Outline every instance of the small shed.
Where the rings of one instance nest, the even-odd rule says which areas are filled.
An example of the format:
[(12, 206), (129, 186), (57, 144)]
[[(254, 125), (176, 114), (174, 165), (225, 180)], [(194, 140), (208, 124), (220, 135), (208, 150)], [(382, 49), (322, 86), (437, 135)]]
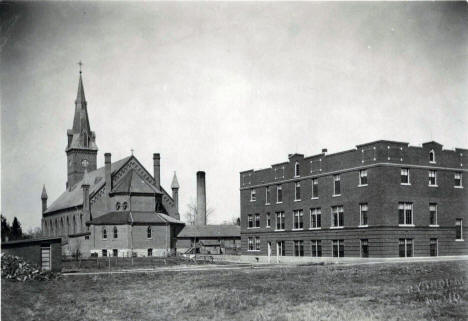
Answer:
[(177, 236), (177, 249), (182, 252), (195, 250), (195, 253), (208, 254), (236, 254), (240, 248), (241, 237), (240, 236), (240, 226), (234, 225), (186, 225)]
[(55, 237), (51, 238), (43, 238), (19, 240), (15, 241), (1, 242), (1, 249), (4, 254), (5, 253), (23, 258), (28, 263), (37, 265), (43, 270), (50, 270), (54, 272), (60, 272), (62, 268), (62, 248), (61, 243), (62, 241), (60, 237)]

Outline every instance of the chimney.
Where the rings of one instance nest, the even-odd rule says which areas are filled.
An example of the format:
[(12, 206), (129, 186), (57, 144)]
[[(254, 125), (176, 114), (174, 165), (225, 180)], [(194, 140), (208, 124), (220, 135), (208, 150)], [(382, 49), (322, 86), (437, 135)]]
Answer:
[(90, 188), (89, 176), (87, 171), (85, 168), (84, 176), (82, 182), (81, 187), (83, 190), (83, 204), (82, 208), (85, 219), (85, 221), (90, 220), (90, 212), (89, 193), (89, 186)]
[(45, 185), (43, 185), (43, 188), (41, 196), (42, 204), (42, 213), (44, 213), (47, 209), (47, 202), (48, 196), (46, 192)]
[(158, 153), (154, 153), (153, 156), (153, 167), (154, 175), (155, 185), (157, 189), (160, 189), (160, 154)]
[(110, 193), (112, 189), (111, 170), (111, 153), (106, 153), (104, 154), (105, 158), (105, 186), (107, 197), (107, 207), (109, 211), (111, 210), (110, 195)]
[(326, 154), (328, 150), (326, 149), (328, 148), (323, 148), (322, 151), (323, 154)]
[(206, 193), (205, 172), (203, 171), (198, 171), (197, 174), (197, 211), (195, 221), (195, 225), (206, 225)]

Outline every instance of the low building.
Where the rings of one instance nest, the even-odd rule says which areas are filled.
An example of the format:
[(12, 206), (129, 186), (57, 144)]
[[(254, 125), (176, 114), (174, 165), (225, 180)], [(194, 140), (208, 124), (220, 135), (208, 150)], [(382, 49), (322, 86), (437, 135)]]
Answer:
[(241, 242), (240, 230), (240, 226), (234, 225), (186, 225), (177, 236), (177, 248), (179, 252), (184, 252), (194, 248), (194, 253), (207, 254), (239, 254)]
[(1, 243), (2, 252), (5, 253), (23, 258), (27, 262), (39, 266), (43, 270), (50, 270), (54, 272), (60, 272), (62, 268), (62, 251), (61, 244), (62, 240), (59, 236), (58, 238), (47, 238), (29, 239), (4, 242)]
[(291, 154), (288, 161), (263, 169), (240, 172), (241, 224), (242, 253), (248, 255), (358, 257), (391, 257), (468, 255), (468, 242), (464, 239), (467, 232), (466, 223), (468, 219), (468, 192), (463, 183), (463, 177), (468, 171), (468, 150), (459, 148), (452, 150), (443, 149), (441, 144), (434, 141), (411, 147), (408, 143), (382, 140), (360, 145), (353, 149), (328, 155), (325, 149), (319, 154), (307, 157), (301, 154)]

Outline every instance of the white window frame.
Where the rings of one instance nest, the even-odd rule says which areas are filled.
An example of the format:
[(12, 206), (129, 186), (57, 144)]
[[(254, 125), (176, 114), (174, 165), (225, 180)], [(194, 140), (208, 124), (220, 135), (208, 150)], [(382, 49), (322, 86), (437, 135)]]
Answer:
[[(341, 182), (341, 178), (340, 174), (335, 174), (337, 175), (333, 175), (333, 197), (341, 196), (342, 191), (341, 190), (342, 189)], [(336, 182), (339, 182), (339, 192), (337, 195), (336, 190)]]
[(271, 195), (270, 186), (266, 186), (265, 193), (265, 205), (270, 205), (271, 197)]
[(252, 214), (248, 214), (248, 216), (247, 229), (251, 229), (255, 228), (254, 219), (254, 215)]
[(253, 188), (249, 191), (251, 191), (250, 196), (250, 200), (251, 202), (255, 202), (256, 200), (256, 190), (257, 189)]
[[(428, 179), (429, 177), (428, 186), (431, 187), (438, 187), (437, 180), (437, 171), (435, 170), (429, 170), (428, 173)], [(431, 178), (434, 178), (434, 184), (431, 184)]]
[[(293, 253), (295, 257), (303, 257), (305, 253), (304, 248), (304, 240), (294, 240), (294, 253)], [(296, 254), (296, 245), (298, 249), (302, 248), (302, 255), (300, 255), (301, 253), (300, 253), (301, 251), (299, 250), (299, 255), (297, 255)]]
[(102, 240), (107, 240), (108, 238), (107, 232), (107, 228), (105, 227), (103, 227), (101, 233), (102, 233), (101, 237), (102, 235)]
[[(362, 227), (368, 227), (368, 219), (369, 221), (368, 212), (368, 203), (361, 203), (360, 206), (360, 225), (358, 227), (364, 228)], [(364, 224), (363, 219), (363, 215), (364, 211), (366, 214), (366, 224)]]
[(266, 228), (271, 228), (271, 213), (267, 212), (269, 213), (266, 213)]
[[(260, 228), (261, 226), (261, 218), (259, 213), (256, 213), (255, 215), (254, 228)], [(258, 226), (257, 224), (258, 222)]]
[[(303, 210), (302, 209), (298, 209), (293, 211), (293, 229), (291, 230), (303, 230), (304, 228)], [(296, 222), (297, 224), (298, 227), (296, 227)], [(302, 228), (301, 226), (302, 224)]]
[[(280, 211), (275, 213), (275, 231), (284, 231), (285, 229), (285, 224), (284, 219), (285, 221), (285, 216), (284, 211)], [(278, 224), (280, 227), (280, 228), (278, 228)], [(279, 224), (278, 223), (279, 221)], [(282, 229), (281, 227), (282, 226)]]
[(429, 226), (432, 227), (439, 227), (438, 220), (438, 207), (437, 203), (429, 203), (429, 219), (430, 221), (430, 217), (432, 210), (432, 208), (436, 208), (434, 209), (435, 215), (435, 224), (431, 224), (431, 222), (428, 223), (430, 223)]
[[(414, 218), (413, 203), (409, 202), (399, 202), (398, 207), (398, 222), (400, 227), (414, 227)], [(406, 223), (407, 219), (407, 211), (410, 210), (411, 212), (411, 223)], [(399, 219), (400, 211), (401, 210), (403, 210), (403, 223), (400, 223)]]
[[(311, 240), (311, 256), (314, 257), (322, 257), (323, 253), (322, 252), (322, 245), (321, 240)], [(319, 253), (318, 249), (320, 243), (320, 256), (317, 254)], [(314, 244), (315, 246), (315, 253), (314, 250)]]
[[(277, 204), (281, 204), (283, 201), (282, 185), (280, 184), (276, 185), (277, 188), (276, 189), (276, 202)], [(279, 200), (279, 195), (281, 194), (281, 200)], [(280, 192), (281, 190), (281, 193)]]
[[(294, 191), (295, 197), (294, 201), (301, 201), (301, 183), (299, 182), (295, 182)], [(298, 193), (299, 194), (299, 198), (298, 195)], [(298, 192), (299, 189), (299, 193)]]
[[(398, 251), (398, 257), (402, 257), (399, 255), (400, 249), (400, 244), (401, 240), (404, 240), (405, 256), (403, 257), (414, 257), (414, 239), (412, 238), (402, 238), (398, 240), (398, 246), (399, 244)], [(411, 242), (411, 256), (408, 256), (407, 246), (410, 240)]]
[[(152, 230), (151, 226), (147, 226), (146, 235), (147, 233), (147, 239), (152, 239)], [(148, 236), (149, 233), (149, 238)]]
[[(344, 210), (343, 206), (332, 206), (331, 209), (331, 224), (330, 229), (337, 229), (344, 228)], [(334, 225), (334, 218), (335, 210), (336, 208), (337, 222), (338, 225)], [(342, 225), (340, 225), (340, 218), (341, 216)]]
[[(436, 251), (436, 255), (435, 255), (436, 257), (439, 256), (438, 242), (438, 238), (430, 238), (430, 248), (431, 250), (432, 241), (435, 240)], [(431, 253), (428, 254), (431, 256)]]
[[(400, 184), (403, 185), (411, 185), (410, 176), (410, 169), (408, 168), (401, 168), (400, 171)], [(402, 177), (404, 176), (407, 176), (407, 183), (403, 183), (402, 181)], [(406, 175), (403, 175), (403, 172), (406, 171)]]
[[(309, 229), (312, 230), (317, 230), (321, 229), (322, 223), (321, 212), (321, 208), (311, 208), (310, 211), (310, 220)], [(313, 217), (315, 217), (315, 228), (313, 225)], [(320, 226), (318, 226), (318, 217), (320, 217)]]
[[(454, 188), (461, 188), (462, 190), (463, 186), (463, 173), (461, 172), (458, 172), (454, 173)], [(457, 186), (455, 183), (457, 179), (457, 175), (460, 177), (458, 178), (460, 182), (459, 186), (458, 184)]]
[(248, 237), (248, 244), (247, 251), (250, 252), (254, 251), (254, 237)]
[[(434, 164), (436, 163), (436, 155), (434, 150), (432, 149), (429, 153), (429, 163)], [(432, 156), (432, 161), (431, 158), (431, 154)]]
[(461, 238), (455, 238), (455, 241), (464, 241), (463, 230), (463, 219), (461, 218), (456, 218), (455, 224), (456, 228), (456, 229), (460, 228), (460, 234)]
[[(338, 257), (338, 258), (346, 256), (344, 254), (344, 240), (342, 239), (335, 239), (333, 240), (332, 241), (332, 249), (331, 253), (332, 257), (335, 257), (333, 253), (335, 242), (337, 245), (337, 253), (338, 255), (336, 257)], [(340, 249), (343, 248), (343, 254), (344, 255), (340, 256)]]
[(112, 231), (113, 233), (113, 238), (116, 239), (118, 238), (118, 230), (117, 226), (114, 226)]
[(258, 237), (258, 236), (254, 238), (254, 251), (258, 251), (256, 252), (260, 251), (261, 247), (259, 246), (261, 245), (260, 242), (261, 242), (260, 237)]
[(300, 177), (300, 166), (299, 162), (295, 162), (294, 169), (294, 177)]
[[(319, 199), (319, 191), (318, 182), (318, 178), (312, 178), (311, 182), (312, 190), (311, 195), (311, 199)], [(314, 185), (318, 186), (317, 187), (317, 194), (315, 197), (314, 192)]]
[[(360, 187), (364, 186), (368, 186), (368, 180), (367, 169), (364, 169), (359, 171), (359, 182), (358, 186)], [(364, 176), (366, 179), (366, 183), (362, 183), (362, 180)]]

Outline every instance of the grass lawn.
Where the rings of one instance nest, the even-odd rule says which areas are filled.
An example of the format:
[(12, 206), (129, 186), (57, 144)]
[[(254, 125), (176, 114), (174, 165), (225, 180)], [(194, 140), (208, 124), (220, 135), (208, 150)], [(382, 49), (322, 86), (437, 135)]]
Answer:
[(1, 316), (3, 321), (10, 320), (243, 320), (405, 320), (466, 320), (468, 315), (467, 262), (438, 262), (343, 266), (335, 265), (276, 268), (261, 270), (252, 269), (225, 271), (152, 273), (144, 274), (123, 274), (92, 276), (71, 276), (52, 281), (33, 281), (22, 283), (2, 280)]

